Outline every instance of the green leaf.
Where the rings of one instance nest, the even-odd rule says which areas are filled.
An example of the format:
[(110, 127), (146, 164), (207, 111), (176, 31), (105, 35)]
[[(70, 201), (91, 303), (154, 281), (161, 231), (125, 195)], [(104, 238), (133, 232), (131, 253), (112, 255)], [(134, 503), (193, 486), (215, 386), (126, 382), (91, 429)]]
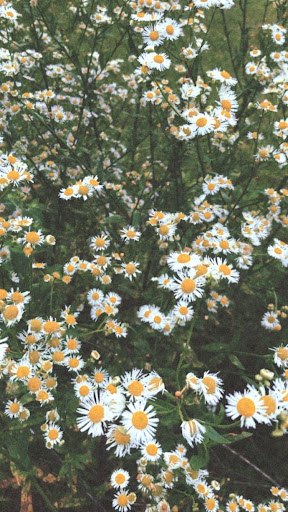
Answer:
[(207, 466), (209, 461), (209, 452), (206, 447), (206, 446), (202, 444), (198, 448), (198, 454), (194, 455), (190, 458), (189, 462), (192, 468), (193, 469), (197, 471), (198, 470), (202, 468)]
[(123, 224), (123, 217), (122, 217), (118, 215), (114, 215), (107, 217), (102, 221), (106, 224), (112, 223), (113, 224)]
[(23, 469), (27, 471), (31, 468), (31, 462), (29, 457), (28, 452), (30, 433), (30, 428), (25, 428), (21, 431), (17, 430), (16, 432), (13, 430), (9, 430), (7, 438), (7, 447), (9, 454), (11, 458), (19, 469)]
[(243, 432), (239, 434), (236, 434), (232, 433), (225, 435), (226, 443), (227, 444), (231, 444), (233, 443), (241, 440), (246, 439), (253, 435), (252, 433), (247, 432)]
[(229, 358), (232, 363), (233, 364), (239, 368), (243, 370), (245, 370), (245, 368), (241, 362), (238, 357), (233, 354), (231, 354), (228, 356)]
[(214, 428), (210, 426), (206, 426), (206, 430), (205, 437), (206, 437), (212, 441), (217, 444), (229, 444), (229, 441), (223, 436), (217, 432)]

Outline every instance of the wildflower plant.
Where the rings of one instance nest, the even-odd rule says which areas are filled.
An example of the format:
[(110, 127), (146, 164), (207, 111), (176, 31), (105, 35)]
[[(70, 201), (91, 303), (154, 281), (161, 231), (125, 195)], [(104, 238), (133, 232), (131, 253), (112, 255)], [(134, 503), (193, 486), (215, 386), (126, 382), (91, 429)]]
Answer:
[[(285, 0), (259, 5), (245, 0), (137, 1), (50, 0), (2, 0), (0, 7), (1, 46), (0, 75), (0, 287), (1, 489), (6, 490), (1, 499), (11, 512), (36, 507), (49, 511), (67, 509), (159, 512), (189, 510), (266, 512), (284, 510), (288, 495), (285, 489), (283, 444), (288, 428), (287, 268), (288, 264), (287, 213), (288, 56)], [(13, 497), (13, 484), (22, 488), (17, 506)], [(272, 446), (279, 463), (274, 466), (268, 453)], [(258, 477), (264, 486), (250, 486)], [(238, 481), (236, 464), (243, 478)]]

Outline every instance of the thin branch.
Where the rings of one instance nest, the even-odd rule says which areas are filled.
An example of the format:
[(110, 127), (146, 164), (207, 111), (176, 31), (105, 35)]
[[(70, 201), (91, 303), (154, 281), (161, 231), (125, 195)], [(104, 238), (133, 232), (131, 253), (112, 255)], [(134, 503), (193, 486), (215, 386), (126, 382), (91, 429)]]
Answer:
[(257, 466), (250, 461), (245, 457), (230, 447), (226, 445), (223, 445), (223, 448), (227, 450), (232, 453), (245, 462), (256, 471), (261, 474), (264, 478), (268, 480), (274, 485), (280, 488), (283, 486), (281, 485), (263, 471)]

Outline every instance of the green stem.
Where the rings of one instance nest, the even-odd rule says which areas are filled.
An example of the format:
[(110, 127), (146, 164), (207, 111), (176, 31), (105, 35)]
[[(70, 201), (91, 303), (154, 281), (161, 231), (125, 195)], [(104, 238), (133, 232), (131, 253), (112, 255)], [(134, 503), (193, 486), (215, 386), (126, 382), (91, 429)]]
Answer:
[(53, 306), (53, 299), (54, 283), (54, 279), (51, 284), (50, 293), (49, 308), (50, 316), (52, 316)]
[(47, 505), (49, 509), (53, 512), (57, 512), (57, 510), (52, 503), (44, 491), (35, 478), (32, 478), (31, 481), (32, 485), (34, 486), (37, 491), (41, 496)]
[(200, 301), (198, 301), (193, 318), (192, 319), (185, 347), (184, 348), (177, 367), (176, 372), (176, 380), (178, 389), (180, 389), (181, 388), (180, 383), (179, 376), (181, 369), (183, 361), (190, 347), (190, 342), (197, 317), (197, 314), (199, 310), (200, 305)]
[(275, 310), (277, 313), (278, 307), (278, 298), (276, 293), (274, 289), (273, 292), (275, 303)]
[(184, 418), (181, 410), (181, 406), (179, 400), (177, 403), (178, 413), (182, 422), (184, 422)]

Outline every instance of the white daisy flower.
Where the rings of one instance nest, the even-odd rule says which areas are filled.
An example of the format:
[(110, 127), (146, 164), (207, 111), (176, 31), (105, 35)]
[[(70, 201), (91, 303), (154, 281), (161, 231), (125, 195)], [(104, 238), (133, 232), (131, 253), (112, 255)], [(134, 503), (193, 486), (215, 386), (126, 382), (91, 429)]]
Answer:
[(146, 443), (141, 446), (141, 453), (143, 457), (149, 461), (153, 462), (158, 461), (162, 454), (162, 449), (159, 443), (152, 439), (150, 441)]
[(134, 227), (129, 225), (125, 228), (124, 228), (120, 231), (120, 235), (123, 240), (125, 240), (125, 242), (129, 242), (130, 240), (139, 241), (141, 234), (141, 232), (137, 231), (133, 228)]
[(111, 476), (110, 480), (112, 487), (113, 487), (117, 489), (121, 489), (126, 488), (129, 482), (130, 476), (128, 472), (122, 469), (118, 469), (113, 472)]
[(18, 418), (20, 414), (23, 407), (21, 403), (15, 398), (13, 401), (11, 400), (8, 401), (5, 407), (4, 413), (12, 419), (13, 418)]
[(122, 263), (121, 266), (124, 272), (124, 276), (130, 280), (134, 279), (133, 278), (133, 277), (137, 277), (137, 274), (142, 272), (137, 268), (139, 267), (139, 263), (134, 261), (130, 261), (129, 263)]
[(146, 407), (146, 400), (137, 400), (134, 405), (133, 403), (128, 404), (128, 410), (124, 411), (122, 415), (122, 424), (126, 430), (131, 436), (131, 440), (133, 444), (139, 446), (144, 443), (148, 441), (154, 437), (155, 432), (159, 419), (155, 417), (156, 413), (152, 406), (150, 405)]
[(127, 490), (127, 492), (123, 491), (119, 491), (118, 493), (114, 495), (115, 497), (112, 502), (112, 506), (117, 510), (120, 512), (126, 512), (131, 509), (131, 505), (129, 502), (129, 495)]
[(103, 394), (101, 393), (95, 393), (92, 395), (90, 395), (86, 398), (80, 403), (80, 407), (77, 409), (77, 413), (83, 415), (77, 418), (77, 425), (80, 431), (88, 431), (87, 433), (93, 437), (99, 436), (103, 434), (106, 426), (107, 421), (112, 421), (114, 417), (108, 406), (104, 405)]
[(288, 343), (287, 345), (273, 348), (272, 350), (274, 351), (274, 360), (275, 364), (279, 367), (286, 368), (288, 367)]
[(172, 271), (176, 272), (180, 271), (185, 268), (192, 268), (200, 264), (201, 264), (201, 258), (197, 255), (193, 253), (191, 253), (187, 251), (181, 251), (179, 252), (174, 252), (170, 253), (167, 259), (167, 263), (169, 267), (170, 267)]
[(169, 68), (171, 64), (171, 61), (165, 53), (160, 53), (152, 52), (148, 54), (148, 67), (152, 69), (156, 69), (160, 71), (162, 71)]
[(190, 419), (192, 420), (184, 421), (182, 422), (181, 427), (182, 431), (182, 435), (191, 447), (195, 446), (193, 445), (202, 443), (206, 429), (201, 423), (195, 419)]
[(47, 428), (44, 433), (44, 437), (46, 441), (46, 446), (50, 448), (52, 448), (57, 444), (59, 444), (63, 436), (63, 432), (61, 431), (60, 427), (53, 422), (49, 423)]
[(120, 425), (112, 424), (108, 428), (106, 435), (107, 441), (106, 440), (107, 446), (107, 450), (112, 449), (110, 448), (115, 448), (115, 453), (114, 451), (116, 457), (125, 457), (125, 455), (129, 454), (132, 446), (131, 440), (131, 436), (124, 427)]
[(224, 392), (222, 387), (223, 383), (222, 379), (221, 379), (215, 374), (210, 374), (209, 371), (205, 371), (202, 379), (200, 379), (199, 384), (198, 393), (204, 396), (205, 402), (210, 405), (216, 405), (222, 397)]
[(242, 393), (236, 391), (233, 396), (232, 394), (227, 396), (228, 405), (225, 406), (226, 415), (234, 420), (240, 417), (241, 427), (256, 428), (256, 422), (262, 423), (264, 422), (265, 408), (261, 397), (256, 389), (250, 386)]
[(194, 269), (190, 269), (186, 271), (180, 271), (177, 273), (177, 277), (174, 277), (170, 286), (175, 295), (176, 299), (181, 299), (187, 302), (193, 301), (202, 296), (204, 292), (203, 287), (207, 281), (202, 277), (196, 277), (196, 272)]
[(239, 281), (240, 275), (238, 271), (234, 269), (233, 269), (232, 265), (228, 265), (226, 260), (222, 260), (222, 258), (218, 258), (215, 260), (211, 259), (211, 271), (215, 273), (214, 275), (216, 279), (224, 278), (228, 280), (228, 282), (235, 283)]

